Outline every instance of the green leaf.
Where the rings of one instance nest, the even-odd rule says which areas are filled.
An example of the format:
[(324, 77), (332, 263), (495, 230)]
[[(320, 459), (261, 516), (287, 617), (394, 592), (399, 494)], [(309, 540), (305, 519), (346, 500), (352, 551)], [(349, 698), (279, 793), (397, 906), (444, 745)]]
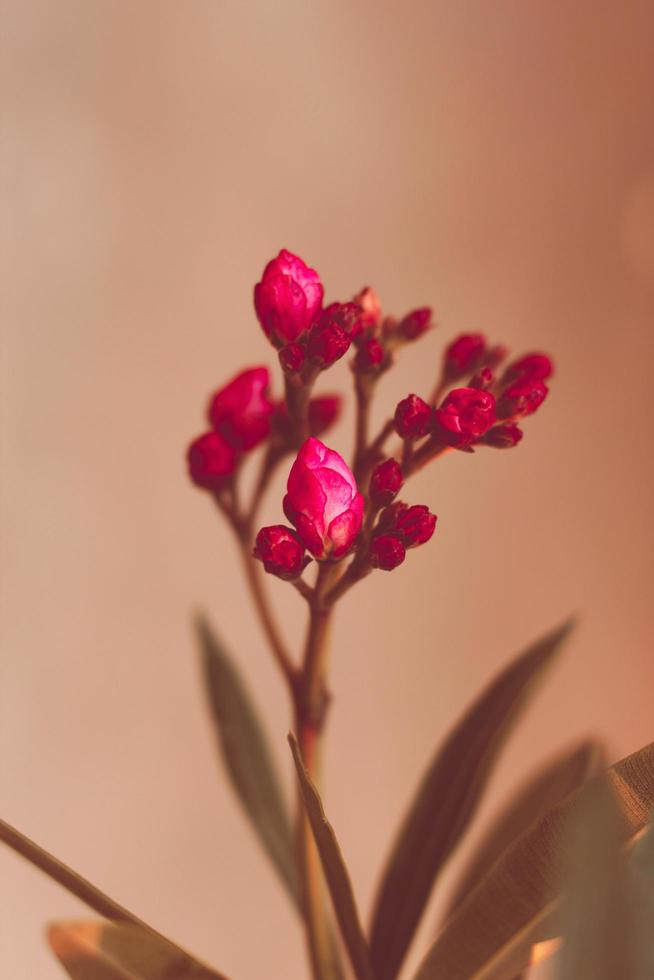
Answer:
[[(579, 810), (581, 790), (551, 810), (518, 840), (507, 849), (449, 919), (417, 971), (415, 980), (510, 980), (528, 965), (532, 944), (557, 936), (560, 927), (561, 847), (572, 817)], [(618, 801), (620, 813), (620, 839), (623, 846), (632, 843), (645, 826), (654, 803), (654, 742), (608, 769), (607, 778)]]
[(197, 617), (195, 625), (200, 644), (205, 685), (220, 750), (235, 792), (252, 824), (294, 902), (299, 905), (299, 890), (291, 821), (265, 733), (252, 699), (232, 660), (203, 617)]
[(378, 980), (395, 980), (420, 920), (438, 874), (465, 832), (477, 808), (499, 753), (536, 683), (573, 627), (569, 621), (537, 642), (504, 669), (467, 711), (436, 754), (426, 772), (402, 825), (382, 878), (375, 905), (371, 930), (371, 952), (374, 972)]
[(296, 738), (289, 734), (289, 742), (293, 755), (304, 803), (323, 868), (339, 927), (357, 980), (373, 980), (368, 947), (361, 927), (350, 878), (333, 829), (325, 816), (319, 795), (304, 765)]
[(226, 980), (222, 975), (200, 963), (174, 946), (132, 924), (119, 924), (98, 921), (94, 922), (58, 922), (49, 926), (48, 939), (50, 946), (72, 980)]
[(519, 838), (525, 831), (549, 810), (568, 797), (590, 778), (606, 768), (604, 749), (597, 740), (587, 739), (571, 749), (566, 749), (536, 771), (508, 800), (481, 838), (456, 885), (443, 920), (446, 921), (509, 845)]

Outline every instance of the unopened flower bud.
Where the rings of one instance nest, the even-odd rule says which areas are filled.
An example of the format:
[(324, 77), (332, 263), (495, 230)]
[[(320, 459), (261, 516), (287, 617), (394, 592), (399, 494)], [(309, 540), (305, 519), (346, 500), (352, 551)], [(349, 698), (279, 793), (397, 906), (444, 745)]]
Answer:
[(493, 386), (495, 378), (492, 371), (488, 367), (484, 367), (477, 372), (469, 382), (469, 387), (481, 390), (485, 390)]
[(279, 360), (283, 370), (287, 374), (295, 374), (300, 372), (305, 364), (306, 358), (305, 348), (301, 345), (297, 343), (290, 343), (283, 347), (279, 353)]
[(278, 347), (299, 339), (314, 321), (321, 308), (323, 296), (323, 287), (317, 273), (296, 256), (286, 250), (282, 250), (277, 257), (269, 262), (264, 271), (261, 281), (255, 286), (254, 295), (255, 309), (262, 328), (273, 344)]
[(416, 394), (411, 394), (397, 404), (394, 419), (396, 432), (404, 439), (415, 439), (427, 435), (431, 428), (433, 419), (433, 410), (431, 406)]
[(404, 484), (402, 469), (395, 459), (390, 458), (376, 466), (372, 474), (370, 482), (370, 498), (375, 506), (382, 507), (390, 504)]
[(290, 471), (284, 505), (285, 514), (296, 527), (299, 537), (316, 558), (341, 557), (351, 549), (361, 529), (364, 506), (364, 501), (352, 472), (340, 455), (312, 437), (303, 444)]
[(392, 570), (404, 562), (406, 555), (405, 547), (402, 541), (398, 536), (391, 534), (384, 534), (376, 537), (372, 540), (369, 551), (369, 560), (371, 565), (375, 568), (388, 571)]
[(525, 355), (508, 366), (506, 374), (507, 380), (536, 380), (545, 381), (554, 373), (554, 367), (552, 361), (547, 355), (539, 352), (535, 352)]
[(194, 440), (190, 445), (187, 451), (187, 460), (189, 476), (198, 487), (215, 492), (221, 489), (228, 483), (236, 468), (237, 456), (233, 447), (218, 433), (213, 431), (204, 434)]
[(491, 393), (471, 388), (461, 388), (451, 391), (435, 414), (440, 433), (450, 445), (456, 448), (463, 448), (482, 435), (496, 422), (495, 399)]
[(524, 434), (518, 425), (514, 423), (507, 423), (494, 426), (479, 440), (484, 444), (496, 448), (511, 448), (517, 445), (522, 439)]
[(335, 302), (326, 307), (320, 315), (319, 323), (323, 326), (335, 323), (342, 328), (351, 340), (355, 340), (363, 332), (365, 316), (361, 307), (356, 302), (341, 303)]
[(330, 366), (347, 353), (351, 342), (350, 338), (342, 327), (334, 321), (324, 324), (317, 324), (312, 327), (309, 337), (307, 348), (308, 355), (323, 368)]
[(283, 525), (275, 525), (262, 528), (257, 534), (254, 552), (254, 556), (262, 562), (267, 572), (285, 580), (290, 581), (299, 577), (309, 560), (305, 555), (305, 548), (299, 540), (295, 532)]
[(377, 327), (381, 324), (382, 316), (382, 309), (378, 297), (371, 287), (366, 287), (354, 297), (353, 302), (360, 307), (363, 315), (363, 329), (373, 329)]
[(370, 337), (361, 343), (354, 360), (354, 364), (355, 370), (364, 373), (374, 372), (380, 368), (384, 360), (385, 355), (384, 348), (375, 337)]
[(267, 367), (257, 367), (241, 372), (224, 387), (216, 392), (211, 398), (208, 411), (208, 417), (211, 424), (235, 449), (242, 450), (252, 449), (267, 437), (270, 431), (271, 417), (274, 407), (268, 396), (269, 374)]
[(473, 371), (481, 363), (486, 347), (486, 341), (484, 335), (480, 333), (463, 334), (456, 338), (446, 349), (444, 357), (444, 370), (448, 379), (453, 380), (460, 378)]
[(410, 341), (415, 340), (422, 336), (431, 327), (432, 311), (430, 307), (425, 307), (414, 310), (405, 316), (397, 325), (396, 332), (405, 339)]
[(434, 533), (437, 521), (437, 517), (429, 511), (428, 507), (424, 505), (413, 505), (397, 511), (394, 528), (401, 537), (407, 549), (419, 546), (430, 540)]
[(498, 402), (497, 411), (499, 419), (520, 418), (532, 414), (538, 409), (548, 394), (548, 388), (541, 380), (533, 378), (528, 378), (515, 382), (505, 389)]

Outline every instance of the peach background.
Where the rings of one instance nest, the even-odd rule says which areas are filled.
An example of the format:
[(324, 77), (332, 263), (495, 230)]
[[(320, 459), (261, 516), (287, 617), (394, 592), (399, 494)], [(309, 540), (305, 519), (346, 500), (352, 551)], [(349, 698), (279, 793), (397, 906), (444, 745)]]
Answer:
[[(653, 4), (648, 0), (615, 3), (500, 0), (384, 2), (5, 0), (3, 7), (3, 188), (2, 675), (2, 814), (134, 910), (239, 980), (305, 976), (301, 933), (216, 764), (189, 631), (189, 610), (204, 606), (242, 660), (285, 761), (286, 703), (247, 600), (228, 533), (183, 476), (182, 448), (200, 428), (206, 394), (244, 364), (275, 361), (252, 316), (250, 290), (266, 259), (284, 244), (318, 267), (333, 299), (372, 282), (391, 312), (431, 302), (441, 329), (408, 353), (384, 387), (386, 407), (409, 390), (428, 390), (443, 340), (462, 329), (480, 329), (518, 349), (546, 347), (560, 365), (552, 397), (516, 453), (461, 454), (422, 474), (409, 493), (441, 515), (436, 539), (393, 575), (371, 577), (342, 605), (336, 631), (327, 800), (364, 909), (368, 910), (376, 873), (396, 821), (433, 746), (472, 695), (510, 654), (575, 609), (582, 616), (578, 635), (502, 760), (485, 813), (533, 762), (580, 733), (599, 731), (616, 758), (652, 739), (652, 385), (654, 278)], [(63, 891), (2, 849), (0, 974), (49, 980), (62, 975), (41, 941), (44, 920), (89, 914)], [(271, 583), (291, 635), (299, 637), (303, 610), (295, 594)], [(281, 480), (264, 516), (280, 519)], [(344, 423), (331, 441), (345, 452), (351, 439)], [(344, 365), (328, 385), (348, 386)]]

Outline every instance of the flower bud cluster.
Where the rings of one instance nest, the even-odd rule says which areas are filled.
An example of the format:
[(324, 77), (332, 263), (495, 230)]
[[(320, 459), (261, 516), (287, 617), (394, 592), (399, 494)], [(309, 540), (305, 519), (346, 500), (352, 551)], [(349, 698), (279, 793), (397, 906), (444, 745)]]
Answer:
[(381, 515), (369, 549), (369, 559), (371, 566), (388, 572), (404, 562), (407, 550), (420, 546), (430, 540), (434, 533), (438, 518), (424, 505), (409, 505), (399, 501), (386, 508)]

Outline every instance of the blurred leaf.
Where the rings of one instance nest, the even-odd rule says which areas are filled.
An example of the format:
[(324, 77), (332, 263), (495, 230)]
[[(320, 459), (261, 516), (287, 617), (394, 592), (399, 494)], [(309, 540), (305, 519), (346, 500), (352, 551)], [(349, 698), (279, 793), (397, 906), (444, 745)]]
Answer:
[(292, 826), (265, 732), (252, 699), (232, 660), (203, 617), (197, 617), (195, 624), (201, 648), (204, 679), (219, 746), (236, 794), (294, 902), (299, 905), (299, 892)]
[(604, 749), (597, 740), (588, 739), (561, 753), (538, 769), (509, 799), (481, 838), (456, 885), (443, 921), (446, 921), (467, 895), (482, 878), (502, 852), (542, 816), (576, 790), (590, 778), (606, 768)]
[(306, 810), (320, 857), (337, 919), (345, 945), (348, 951), (354, 972), (358, 980), (373, 980), (368, 947), (361, 927), (351, 883), (333, 828), (326, 819), (319, 795), (304, 765), (296, 738), (289, 734), (289, 743), (291, 747)]
[(99, 921), (95, 922), (64, 922), (51, 924), (48, 931), (49, 944), (72, 980), (226, 980), (222, 975), (200, 963), (176, 947), (132, 924), (118, 924)]
[(504, 742), (534, 686), (572, 628), (570, 621), (536, 642), (502, 671), (468, 710), (432, 760), (402, 826), (384, 873), (377, 896), (371, 929), (371, 952), (375, 976), (380, 980), (393, 980), (397, 975), (430, 895), (436, 877), (470, 823)]
[[(453, 914), (432, 946), (416, 974), (415, 980), (510, 980), (528, 964), (532, 945), (557, 934), (560, 887), (561, 844), (572, 816), (579, 808), (580, 790), (547, 814), (506, 850)], [(606, 774), (618, 802), (621, 817), (620, 838), (623, 844), (632, 841), (645, 825), (654, 803), (654, 742), (613, 766)]]

